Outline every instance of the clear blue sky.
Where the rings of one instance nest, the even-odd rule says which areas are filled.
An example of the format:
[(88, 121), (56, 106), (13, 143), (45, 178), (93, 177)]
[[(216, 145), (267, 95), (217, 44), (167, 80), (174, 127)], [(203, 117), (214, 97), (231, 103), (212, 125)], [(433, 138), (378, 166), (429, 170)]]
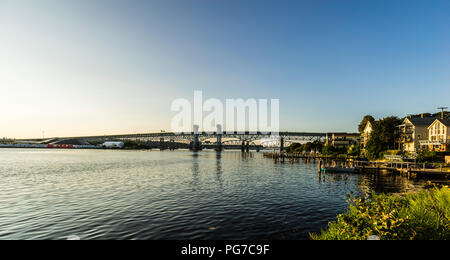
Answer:
[(332, 1), (230, 1), (199, 0), (191, 1), (124, 1), (104, 0), (42, 1), (0, 0), (0, 76), (2, 125), (0, 136), (20, 137), (41, 136), (43, 130), (47, 136), (82, 135), (158, 131), (169, 128), (173, 114), (170, 110), (170, 104), (175, 97), (193, 99), (193, 90), (203, 90), (206, 98), (280, 98), (281, 130), (300, 131), (356, 131), (359, 122), (366, 113), (379, 117), (393, 115), (404, 116), (410, 113), (437, 112), (436, 107), (450, 104), (450, 1), (386, 1), (380, 0)]

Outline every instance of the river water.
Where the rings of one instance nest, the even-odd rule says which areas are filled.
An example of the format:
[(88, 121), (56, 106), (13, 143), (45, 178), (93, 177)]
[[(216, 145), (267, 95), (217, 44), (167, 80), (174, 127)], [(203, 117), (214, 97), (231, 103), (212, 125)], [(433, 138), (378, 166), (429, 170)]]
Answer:
[(326, 227), (328, 221), (335, 219), (336, 215), (345, 211), (347, 204), (345, 196), (351, 192), (362, 194), (375, 190), (376, 192), (397, 193), (421, 188), (425, 181), (412, 181), (402, 177), (386, 174), (317, 174), (317, 164), (294, 163), (277, 163), (262, 157), (261, 153), (222, 152), (204, 151), (197, 153), (186, 151), (141, 151), (0, 149), (0, 239), (181, 239), (308, 239), (308, 232), (317, 232)]

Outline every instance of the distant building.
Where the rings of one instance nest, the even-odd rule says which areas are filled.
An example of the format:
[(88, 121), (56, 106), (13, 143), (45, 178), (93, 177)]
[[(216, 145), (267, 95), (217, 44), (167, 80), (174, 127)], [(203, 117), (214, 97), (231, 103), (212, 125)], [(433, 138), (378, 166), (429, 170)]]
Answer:
[(328, 133), (326, 137), (325, 144), (326, 145), (330, 145), (337, 148), (344, 148), (348, 146), (360, 144), (361, 139), (361, 135), (358, 133)]
[(428, 140), (429, 133), (428, 128), (436, 119), (435, 117), (415, 117), (411, 118), (405, 118), (402, 125), (398, 126), (400, 134), (400, 146), (401, 150), (406, 152), (415, 153), (419, 151), (421, 147), (420, 142), (422, 140)]
[(372, 123), (368, 121), (362, 133), (361, 134), (361, 142), (363, 149), (365, 149), (367, 145), (367, 143), (370, 137), (370, 135), (373, 129)]
[(450, 119), (438, 119), (440, 118), (434, 120), (431, 125), (427, 128), (428, 132), (428, 140), (422, 140), (420, 143), (422, 149), (427, 149), (433, 151), (450, 151)]

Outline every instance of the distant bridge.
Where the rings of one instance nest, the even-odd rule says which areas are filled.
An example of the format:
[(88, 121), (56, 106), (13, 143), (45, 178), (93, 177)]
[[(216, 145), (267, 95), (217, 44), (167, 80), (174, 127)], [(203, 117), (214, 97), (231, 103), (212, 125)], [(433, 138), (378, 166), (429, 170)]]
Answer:
[[(283, 148), (287, 144), (298, 141), (322, 141), (327, 135), (327, 133), (313, 132), (247, 132), (199, 132), (195, 132), (181, 133), (166, 132), (133, 134), (111, 135), (80, 136), (66, 137), (23, 139), (15, 141), (28, 142), (56, 142), (59, 140), (73, 140), (100, 141), (119, 141), (132, 140), (148, 142), (163, 149), (168, 149), (171, 147), (181, 147), (185, 144), (194, 149), (201, 149), (202, 147), (215, 147), (221, 150), (223, 146), (236, 147), (241, 147), (248, 150), (249, 148), (262, 145)], [(255, 144), (259, 139), (260, 145)], [(212, 139), (214, 141), (208, 141)]]
[(17, 139), (17, 141), (30, 141), (37, 142), (49, 140), (75, 139), (94, 140), (103, 140), (107, 141), (116, 140), (133, 140), (154, 141), (162, 139), (179, 141), (186, 140), (192, 140), (196, 135), (201, 140), (206, 140), (220, 136), (224, 139), (228, 138), (232, 138), (244, 141), (251, 141), (274, 138), (274, 137), (281, 138), (285, 140), (308, 141), (323, 140), (327, 135), (327, 133), (311, 132), (279, 132), (275, 133), (267, 132), (250, 132), (225, 132), (218, 134), (218, 132), (201, 132), (197, 134), (193, 132), (187, 133), (160, 132), (156, 133), (143, 133), (133, 134), (111, 135), (82, 136), (64, 137), (43, 138), (21, 139)]

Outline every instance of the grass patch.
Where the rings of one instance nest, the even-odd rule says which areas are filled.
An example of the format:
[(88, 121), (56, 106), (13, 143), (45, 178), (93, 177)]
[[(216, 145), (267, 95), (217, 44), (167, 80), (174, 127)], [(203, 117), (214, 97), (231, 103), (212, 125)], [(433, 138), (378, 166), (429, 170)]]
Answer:
[(373, 194), (368, 198), (349, 196), (349, 208), (346, 213), (338, 215), (336, 221), (330, 222), (327, 230), (323, 230), (318, 234), (310, 234), (311, 239), (316, 240), (365, 240), (371, 235), (376, 235), (382, 240), (450, 240), (450, 192), (448, 187), (442, 187), (429, 190), (424, 190), (418, 193), (410, 193), (403, 196), (393, 196), (382, 194)]

